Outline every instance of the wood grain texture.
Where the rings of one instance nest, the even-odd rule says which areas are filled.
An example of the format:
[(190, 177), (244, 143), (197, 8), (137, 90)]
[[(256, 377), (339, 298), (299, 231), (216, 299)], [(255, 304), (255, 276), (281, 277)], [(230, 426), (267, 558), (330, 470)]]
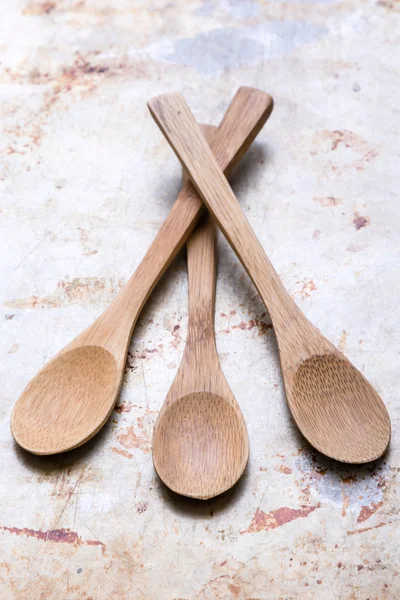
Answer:
[(222, 493), (234, 485), (241, 476), (247, 463), (249, 452), (248, 437), (243, 415), (222, 371), (215, 343), (214, 320), (216, 277), (215, 227), (210, 217), (205, 215), (188, 241), (187, 248), (189, 287), (189, 317), (187, 341), (181, 363), (156, 422), (153, 439), (153, 461), (158, 474), (165, 484), (177, 493), (199, 499), (208, 499)]
[[(127, 353), (134, 326), (147, 299), (158, 281), (191, 233), (202, 210), (203, 205), (191, 183), (186, 182), (170, 213), (139, 266), (125, 287), (101, 316), (88, 328), (69, 344), (33, 378), (17, 401), (11, 417), (11, 431), (17, 443), (25, 449), (36, 454), (53, 454), (67, 451), (81, 445), (95, 435), (105, 423), (113, 410), (122, 382)], [(219, 165), (227, 172), (234, 166), (253, 141), (272, 111), (272, 99), (264, 92), (250, 88), (240, 88), (234, 97), (220, 125), (212, 147)], [(92, 376), (96, 371), (99, 357), (103, 357), (108, 366), (107, 371), (109, 378), (106, 386), (103, 380)]]
[(189, 174), (193, 183), (253, 281), (271, 316), (277, 338), (287, 400), (294, 420), (305, 437), (317, 450), (339, 461), (353, 463), (369, 462), (382, 456), (389, 444), (391, 431), (389, 415), (379, 395), (363, 376), (306, 318), (286, 291), (257, 238), (207, 144), (185, 101), (180, 94), (168, 94), (149, 101), (149, 109), (178, 157)]

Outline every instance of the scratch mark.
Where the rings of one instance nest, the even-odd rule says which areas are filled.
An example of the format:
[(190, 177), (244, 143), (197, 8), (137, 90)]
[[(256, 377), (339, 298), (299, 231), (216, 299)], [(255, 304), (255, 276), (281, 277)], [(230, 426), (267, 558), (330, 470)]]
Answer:
[(14, 272), (22, 265), (37, 248), (45, 241), (48, 236), (49, 236), (50, 232), (47, 232), (43, 238), (38, 242), (37, 243), (26, 255), (14, 269)]
[(388, 525), (391, 523), (384, 523), (382, 522), (378, 524), (378, 525), (370, 527), (359, 529), (357, 530), (347, 531), (347, 535), (351, 535), (363, 533), (368, 531), (382, 527), (386, 525)]

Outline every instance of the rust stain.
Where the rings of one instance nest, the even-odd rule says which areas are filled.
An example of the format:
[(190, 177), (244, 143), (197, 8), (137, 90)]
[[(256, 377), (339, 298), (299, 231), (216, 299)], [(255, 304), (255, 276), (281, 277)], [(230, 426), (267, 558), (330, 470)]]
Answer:
[(314, 197), (313, 200), (321, 205), (321, 206), (326, 207), (334, 207), (340, 205), (342, 202), (342, 200), (333, 196), (327, 196), (325, 197)]
[(303, 501), (306, 502), (310, 502), (311, 496), (311, 485), (309, 482), (304, 488), (300, 488), (300, 490), (303, 496)]
[(56, 7), (56, 3), (49, 1), (44, 1), (42, 2), (32, 2), (25, 7), (22, 14), (26, 16), (41, 15), (48, 14), (53, 11)]
[[(377, 486), (379, 488), (377, 489), (382, 489), (386, 488), (387, 483), (383, 475), (376, 475), (375, 473), (373, 476), (375, 475), (375, 479), (377, 476), (378, 482)], [(396, 470), (400, 471), (400, 467)]]
[(342, 333), (338, 344), (338, 348), (340, 352), (344, 352), (345, 347), (347, 339), (347, 334), (346, 330), (342, 330)]
[(136, 510), (138, 514), (142, 514), (147, 511), (148, 505), (148, 503), (146, 502), (138, 502), (136, 506)]
[(117, 438), (121, 445), (129, 449), (136, 448), (147, 454), (151, 452), (151, 444), (149, 436), (143, 429), (143, 425), (140, 421), (138, 427), (142, 430), (137, 434), (135, 431), (133, 426), (129, 426), (124, 433), (120, 433)]
[(342, 517), (346, 516), (346, 512), (349, 505), (350, 499), (351, 498), (342, 491), (343, 502), (342, 507), (342, 513), (341, 511)]
[[(193, 598), (193, 600), (202, 600), (206, 598), (222, 599), (234, 597), (235, 598), (242, 598), (246, 597), (247, 600), (262, 600), (249, 595), (244, 590), (244, 585), (248, 590), (250, 586), (249, 581), (244, 581), (236, 572), (232, 574), (225, 574), (219, 575), (211, 579), (206, 583), (202, 587)], [(237, 571), (242, 569), (246, 564), (243, 563), (239, 564)], [(176, 600), (184, 600), (182, 597)], [(231, 593), (227, 594), (227, 589)]]
[(153, 354), (157, 354), (159, 353), (159, 349), (158, 348), (154, 348), (148, 349), (150, 348), (145, 348), (141, 351), (136, 351), (132, 353), (132, 358), (137, 359), (146, 359), (146, 360), (150, 359)]
[(380, 528), (388, 524), (386, 523), (381, 522), (375, 526), (359, 529), (357, 530), (347, 531), (347, 535), (351, 535), (363, 533), (374, 529)]
[(246, 322), (242, 320), (239, 324), (233, 325), (225, 329), (220, 331), (220, 333), (230, 334), (233, 330), (251, 331), (255, 328), (259, 329), (258, 330), (258, 335), (261, 336), (266, 335), (268, 331), (273, 328), (272, 323), (267, 323), (264, 321), (257, 319), (252, 319)]
[(290, 474), (292, 473), (292, 469), (285, 465), (280, 465), (280, 466), (276, 468), (276, 470), (284, 474)]
[(236, 311), (237, 310), (231, 310), (229, 313), (229, 315), (225, 313), (224, 312), (220, 313), (220, 316), (224, 318), (228, 318), (232, 316), (235, 316), (237, 314)]
[(173, 348), (177, 349), (181, 341), (180, 332), (180, 326), (181, 325), (177, 324), (173, 327), (172, 333), (171, 331), (173, 339), (170, 344)]
[(316, 479), (320, 478), (325, 476), (327, 472), (327, 469), (319, 465), (312, 465), (312, 471), (315, 476)]
[(346, 130), (335, 130), (330, 133), (330, 135), (332, 142), (332, 151), (336, 150), (340, 144), (343, 144), (345, 147), (354, 149), (359, 151), (363, 151), (366, 147), (366, 142), (359, 136), (353, 132), (345, 129)]
[(125, 369), (125, 374), (136, 371), (138, 367), (134, 364), (135, 358), (136, 358), (132, 352), (128, 351), (126, 360)]
[(239, 597), (241, 590), (242, 589), (238, 586), (234, 584), (228, 584), (228, 589), (234, 597)]
[[(62, 67), (57, 72), (45, 71), (41, 71), (38, 69), (31, 70), (27, 76), (21, 72), (14, 72), (7, 68), (5, 70), (12, 81), (26, 81), (34, 85), (49, 84), (53, 84), (53, 94), (48, 98), (48, 102), (56, 103), (57, 99), (56, 95), (62, 92), (67, 92), (72, 90), (74, 86), (82, 86), (91, 91), (97, 88), (92, 79), (87, 76), (108, 74), (110, 67), (103, 64), (95, 64), (86, 58), (77, 50), (74, 61), (70, 65)], [(91, 60), (95, 59), (96, 51), (92, 56)]]
[(258, 508), (248, 529), (241, 532), (241, 534), (257, 532), (264, 530), (266, 531), (277, 528), (298, 518), (305, 518), (319, 506), (302, 506), (298, 509), (294, 509), (286, 507), (282, 507), (269, 513), (264, 512)]
[(303, 300), (311, 295), (311, 293), (318, 289), (314, 281), (311, 279), (307, 280), (305, 279), (295, 282), (298, 284), (302, 284), (302, 288), (299, 290), (293, 293), (292, 296), (300, 295), (301, 299)]
[[(24, 154), (35, 149), (40, 145), (42, 138), (42, 128), (51, 110), (63, 100), (68, 93), (74, 97), (83, 98), (91, 94), (96, 90), (101, 79), (114, 76), (127, 67), (121, 63), (110, 66), (98, 63), (97, 55), (99, 51), (93, 51), (86, 57), (76, 51), (72, 64), (59, 68), (55, 71), (50, 68), (42, 71), (36, 68), (32, 69), (27, 68), (14, 71), (8, 67), (4, 68), (4, 72), (11, 82), (24, 83), (35, 85), (45, 85), (49, 88), (44, 94), (44, 100), (40, 109), (35, 116), (28, 119), (22, 126), (18, 125), (12, 130), (7, 130), (10, 143), (7, 154)], [(57, 6), (52, 2), (31, 3), (25, 10), (23, 14), (40, 15), (48, 14)], [(132, 72), (136, 78), (143, 76), (137, 66), (132, 65)]]
[(356, 475), (353, 474), (348, 476), (343, 476), (341, 479), (342, 483), (346, 484), (350, 484), (357, 481), (357, 479)]
[[(145, 348), (142, 350), (128, 351), (125, 366), (125, 375), (130, 372), (134, 372), (139, 368), (134, 364), (138, 360), (147, 360), (151, 359), (154, 355), (163, 355), (163, 344), (159, 344), (156, 348)], [(116, 412), (130, 412), (133, 405), (125, 404), (115, 407)]]
[(10, 155), (14, 154), (25, 155), (30, 150), (40, 145), (42, 131), (39, 125), (32, 122), (29, 126), (14, 125), (16, 126), (11, 129), (5, 129), (5, 130), (11, 143), (7, 149), (7, 154)]
[(311, 152), (315, 155), (319, 152), (325, 152), (336, 151), (341, 146), (363, 155), (367, 154), (371, 149), (367, 141), (353, 131), (345, 129), (340, 130), (323, 130), (317, 133), (314, 139), (314, 144), (317, 149)]
[(0, 563), (0, 569), (6, 569), (9, 574), (11, 570), (11, 566), (10, 563), (5, 562), (1, 562), (3, 563)]
[(372, 502), (370, 506), (362, 506), (359, 515), (357, 519), (357, 523), (361, 523), (366, 521), (368, 519), (383, 505), (383, 501), (377, 502), (379, 503)]
[(0, 526), (0, 531), (6, 531), (13, 535), (30, 537), (46, 542), (66, 543), (76, 546), (88, 545), (93, 546), (101, 546), (103, 555), (105, 553), (106, 547), (104, 543), (97, 540), (84, 540), (75, 532), (68, 529), (59, 529), (43, 531), (39, 530), (35, 530), (28, 528), (23, 528)]
[(131, 459), (133, 458), (133, 455), (130, 453), (124, 450), (116, 448), (117, 447), (112, 447), (111, 450), (115, 453), (120, 455), (126, 458)]
[(106, 547), (103, 543), (98, 540), (88, 540), (84, 542), (84, 543), (89, 546), (100, 546), (102, 550), (102, 551), (103, 556), (106, 550)]
[(15, 343), (11, 345), (8, 351), (8, 354), (12, 354), (17, 352), (19, 348), (19, 344), (17, 343)]
[(354, 216), (353, 223), (357, 231), (369, 225), (370, 221), (369, 217), (365, 217), (358, 214), (359, 213), (354, 213)]
[(312, 236), (313, 239), (316, 240), (320, 238), (321, 232), (319, 229), (315, 229)]
[(377, 5), (382, 7), (390, 11), (400, 12), (400, 0), (377, 0)]
[(304, 453), (305, 449), (305, 447), (303, 446), (299, 448), (294, 453), (293, 451), (292, 456), (298, 456)]
[(123, 403), (118, 405), (113, 409), (118, 413), (121, 414), (126, 412), (127, 413), (131, 412), (131, 410), (135, 408), (139, 408), (141, 409), (144, 407), (136, 404), (127, 403)]
[(63, 280), (59, 281), (55, 291), (46, 296), (32, 296), (9, 301), (5, 304), (9, 307), (21, 309), (32, 308), (60, 308), (68, 305), (85, 304), (89, 303), (96, 304), (109, 302), (122, 288), (124, 284), (122, 279), (106, 278), (88, 277), (86, 278), (74, 278), (70, 280)]
[(78, 227), (77, 229), (79, 230), (80, 234), (80, 241), (82, 245), (83, 251), (83, 255), (87, 256), (91, 256), (97, 254), (98, 251), (96, 250), (91, 249), (89, 245), (90, 243), (89, 234), (90, 233), (82, 228)]
[(132, 409), (134, 405), (133, 405), (125, 403), (115, 406), (114, 411), (120, 414), (124, 413), (125, 412), (130, 412)]
[(363, 170), (366, 168), (366, 164), (364, 163), (368, 163), (374, 160), (379, 154), (379, 149), (375, 148), (368, 152), (354, 163), (355, 168), (358, 170)]
[(342, 130), (323, 130), (317, 133), (313, 142), (313, 149), (310, 155), (327, 154), (333, 153), (340, 148), (346, 149), (350, 154), (346, 164), (338, 166), (331, 161), (327, 161), (327, 165), (328, 171), (334, 172), (339, 175), (349, 168), (359, 170), (364, 170), (368, 164), (372, 161), (379, 155), (381, 147), (371, 147), (366, 140), (354, 132), (344, 129)]

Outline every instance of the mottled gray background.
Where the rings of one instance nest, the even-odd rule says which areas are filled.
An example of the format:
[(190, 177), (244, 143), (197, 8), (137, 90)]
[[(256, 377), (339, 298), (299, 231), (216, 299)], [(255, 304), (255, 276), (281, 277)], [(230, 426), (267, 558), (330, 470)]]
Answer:
[[(399, 462), (399, 186), (399, 72), (400, 0), (208, 1), (2, 0), (1, 9), (0, 313), (1, 383), (0, 406), (0, 595), (3, 600), (129, 600), (399, 599)], [(246, 418), (251, 442), (251, 456), (246, 475), (236, 489), (211, 502), (197, 503), (174, 497), (156, 478), (151, 459), (151, 428), (181, 359), (187, 328), (187, 278), (184, 252), (175, 262), (148, 303), (134, 331), (121, 398), (106, 428), (85, 447), (56, 458), (35, 458), (16, 448), (8, 427), (13, 404), (35, 372), (103, 310), (135, 269), (168, 213), (179, 188), (180, 166), (146, 109), (146, 100), (157, 93), (181, 90), (199, 121), (218, 124), (238, 85), (258, 86), (275, 96), (275, 112), (232, 180), (240, 202), (287, 288), (304, 312), (367, 376), (386, 402), (393, 423), (393, 440), (388, 456), (375, 464), (357, 468), (338, 465), (314, 453), (295, 430), (285, 403), (275, 341), (268, 314), (228, 244), (220, 237), (216, 319), (217, 341), (223, 369)]]

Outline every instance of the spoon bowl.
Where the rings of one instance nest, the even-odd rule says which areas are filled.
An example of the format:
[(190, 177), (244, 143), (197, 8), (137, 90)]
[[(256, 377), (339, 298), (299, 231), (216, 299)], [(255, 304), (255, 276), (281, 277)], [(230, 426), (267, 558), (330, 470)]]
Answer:
[[(11, 423), (14, 438), (21, 447), (40, 455), (64, 452), (81, 444), (97, 432), (108, 418), (113, 408), (121, 379), (117, 364), (112, 354), (103, 348), (96, 346), (82, 346), (67, 351), (57, 356), (39, 372), (25, 389), (16, 404)], [(24, 417), (30, 415), (28, 428)]]
[[(233, 486), (244, 470), (248, 459), (247, 433), (243, 418), (227, 399), (215, 394), (206, 392), (194, 392), (178, 399), (160, 416), (153, 440), (153, 446), (158, 448), (153, 461), (160, 477), (168, 487), (177, 493), (190, 497), (205, 499), (220, 494)], [(226, 469), (228, 463), (230, 468)]]
[(315, 355), (302, 362), (297, 369), (293, 379), (293, 386), (287, 390), (288, 403), (294, 419), (306, 439), (318, 450), (339, 461), (353, 464), (369, 462), (375, 460), (384, 454), (390, 441), (390, 422), (388, 414), (379, 396), (372, 386), (350, 362), (338, 353), (333, 352), (328, 354)]
[[(214, 225), (208, 215), (199, 224), (187, 243), (187, 254), (189, 286), (189, 313), (188, 334), (182, 361), (156, 422), (153, 438), (153, 460), (156, 471), (165, 484), (178, 494), (199, 499), (208, 499), (218, 495), (232, 487), (242, 475), (248, 459), (249, 449), (247, 430), (241, 410), (223, 374), (215, 344), (214, 321), (216, 276), (215, 230)], [(209, 139), (212, 132), (208, 128), (206, 134)]]

